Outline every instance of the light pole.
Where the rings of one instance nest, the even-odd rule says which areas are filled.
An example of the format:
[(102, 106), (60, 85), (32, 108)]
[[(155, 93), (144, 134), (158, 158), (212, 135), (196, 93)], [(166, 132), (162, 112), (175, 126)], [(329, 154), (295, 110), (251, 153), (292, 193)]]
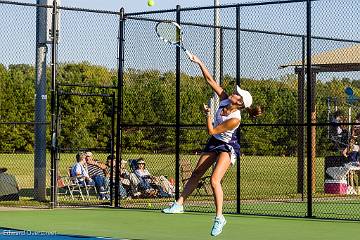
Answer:
[(52, 14), (53, 8), (45, 7), (48, 6), (53, 5), (53, 1), (59, 3), (61, 0), (37, 0), (36, 17), (36, 58), (35, 92), (35, 102), (34, 147), (34, 199), (38, 201), (46, 201), (46, 127), (46, 115), (47, 89), (46, 66), (46, 61), (48, 49), (47, 44), (51, 42), (50, 32), (52, 23)]
[[(34, 140), (34, 198), (38, 201), (46, 201), (46, 105), (47, 97), (46, 88), (47, 84), (46, 75), (47, 31), (47, 16), (48, 12), (46, 7), (37, 7), (36, 18), (36, 68), (35, 91), (35, 120), (34, 131), (35, 133)], [(47, 5), (48, 0), (37, 0), (37, 5)]]
[[(214, 36), (213, 65), (213, 76), (216, 82), (220, 85), (221, 71), (220, 73), (221, 52), (221, 34), (219, 26), (220, 26), (220, 8), (217, 7), (220, 6), (220, 0), (214, 0)], [(219, 98), (215, 92), (213, 96), (211, 99), (210, 104), (211, 112), (214, 113), (217, 109), (219, 105)]]

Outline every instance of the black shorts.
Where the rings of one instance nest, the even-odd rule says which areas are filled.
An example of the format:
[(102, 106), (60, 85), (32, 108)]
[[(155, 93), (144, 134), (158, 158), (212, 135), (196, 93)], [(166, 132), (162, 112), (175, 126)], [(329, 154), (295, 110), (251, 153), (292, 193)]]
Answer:
[(210, 137), (203, 151), (204, 152), (213, 152), (218, 153), (225, 152), (229, 152), (231, 157), (230, 158), (232, 164), (234, 164), (236, 160), (237, 156), (241, 155), (240, 154), (240, 145), (235, 141), (228, 143), (219, 140), (212, 136), (213, 137)]

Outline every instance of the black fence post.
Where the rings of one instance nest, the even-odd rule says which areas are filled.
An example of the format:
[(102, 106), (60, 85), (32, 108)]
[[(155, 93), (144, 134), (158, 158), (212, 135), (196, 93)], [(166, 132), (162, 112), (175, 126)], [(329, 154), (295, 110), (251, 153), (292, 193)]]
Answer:
[(307, 85), (306, 93), (307, 95), (307, 217), (311, 218), (313, 217), (312, 212), (312, 194), (313, 190), (312, 183), (312, 153), (313, 142), (312, 135), (313, 128), (312, 127), (312, 108), (313, 102), (312, 89), (313, 85), (312, 82), (311, 59), (311, 55), (312, 51), (311, 50), (311, 0), (307, 0), (306, 10), (307, 16), (307, 21), (306, 28), (307, 32), (306, 39), (307, 44), (306, 55), (306, 63)]
[[(175, 155), (175, 165), (176, 163), (175, 170), (175, 198), (178, 199), (180, 194), (179, 195), (180, 183), (180, 131), (180, 79), (180, 48), (176, 48), (176, 101), (176, 125), (175, 134), (176, 138)], [(179, 25), (180, 23), (180, 5), (176, 5), (176, 21)]]
[(56, 80), (57, 48), (57, 37), (58, 32), (57, 25), (57, 4), (56, 0), (53, 1), (52, 18), (52, 29), (51, 31), (52, 37), (51, 66), (51, 90), (50, 88), (51, 94), (51, 198), (51, 208), (55, 208), (58, 204), (57, 199), (57, 187), (58, 167), (56, 155), (57, 153), (57, 146), (56, 111), (56, 92), (55, 94), (56, 86)]
[(115, 127), (115, 102), (116, 96), (115, 98), (115, 93), (112, 93), (111, 100), (112, 100), (111, 113), (111, 131), (110, 150), (111, 157), (110, 168), (110, 205), (113, 206), (113, 200), (114, 202), (113, 195), (114, 187), (114, 183), (113, 178), (114, 180), (114, 173), (113, 169), (114, 169), (113, 163), (114, 153), (114, 145)]
[(117, 126), (116, 141), (116, 150), (115, 173), (115, 195), (114, 199), (115, 203), (115, 207), (120, 207), (119, 202), (119, 183), (120, 179), (119, 174), (120, 174), (119, 169), (121, 158), (121, 154), (122, 148), (121, 150), (122, 128), (121, 123), (122, 117), (122, 102), (123, 78), (124, 56), (124, 27), (125, 21), (124, 12), (124, 8), (121, 8), (120, 12), (119, 33), (118, 39), (119, 43), (118, 62), (118, 79), (117, 92), (118, 90), (117, 97), (117, 121), (116, 128)]
[[(237, 5), (236, 8), (236, 84), (240, 86), (240, 40), (241, 42), (240, 33), (240, 5)], [(236, 211), (239, 215), (241, 211), (240, 204), (241, 192), (240, 185), (241, 187), (240, 174), (240, 169), (241, 160), (240, 156), (237, 157), (236, 168), (236, 192), (237, 196), (236, 203)], [(238, 140), (240, 143), (240, 130), (238, 130)]]

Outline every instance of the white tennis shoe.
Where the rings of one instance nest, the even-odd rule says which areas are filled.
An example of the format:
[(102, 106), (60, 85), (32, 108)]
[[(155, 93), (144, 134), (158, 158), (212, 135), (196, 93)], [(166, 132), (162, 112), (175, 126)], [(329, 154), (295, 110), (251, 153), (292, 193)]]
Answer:
[(163, 213), (169, 214), (184, 213), (184, 210), (183, 205), (180, 205), (175, 202), (171, 205), (171, 206), (162, 210)]

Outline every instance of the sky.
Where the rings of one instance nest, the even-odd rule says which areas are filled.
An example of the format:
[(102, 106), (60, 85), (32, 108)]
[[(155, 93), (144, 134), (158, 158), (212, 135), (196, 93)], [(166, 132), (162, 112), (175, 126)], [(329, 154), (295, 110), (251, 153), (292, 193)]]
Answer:
[[(182, 7), (207, 6), (214, 4), (214, 0), (154, 0), (155, 4), (154, 6), (150, 7), (147, 4), (147, 0), (60, 0), (62, 6), (73, 7), (86, 8), (103, 10), (118, 11), (123, 6), (126, 12), (135, 12), (155, 10), (166, 9), (173, 9), (176, 5), (180, 5)], [(259, 0), (217, 0), (222, 4), (242, 3), (249, 2), (259, 2)], [(21, 2), (36, 3), (36, 0), (16, 0), (17, 2)]]
[[(111, 68), (117, 67), (117, 39), (118, 19), (115, 15), (68, 11), (63, 10), (61, 14), (59, 57), (60, 62), (75, 62), (86, 61)], [(297, 37), (277, 36), (243, 31), (241, 35), (241, 69), (244, 76), (263, 78), (278, 77), (294, 71), (289, 68), (279, 70), (279, 66), (301, 59), (302, 47), (301, 38)], [(35, 16), (34, 8), (4, 5), (0, 10), (0, 27), (5, 34), (0, 34), (0, 62), (6, 65), (13, 63), (32, 63), (34, 59), (35, 24), (32, 20)], [(140, 22), (128, 19), (126, 35), (126, 67), (144, 69), (156, 67), (165, 71), (173, 69), (173, 52), (171, 46), (165, 44), (158, 39), (155, 33), (153, 23)], [(312, 7), (313, 14), (312, 35), (321, 37), (359, 40), (359, 34), (360, 24), (359, 20), (360, 0), (324, 0), (313, 2)], [(288, 4), (247, 7), (241, 9), (241, 28), (262, 31), (296, 34), (306, 34), (306, 3), (294, 3)], [(60, 6), (113, 11), (118, 11), (123, 6), (126, 13), (168, 9), (174, 9), (177, 4), (186, 7), (213, 6), (215, 0), (155, 0), (155, 5), (151, 7), (147, 6), (147, 0), (61, 0)], [(211, 66), (213, 43), (211, 29), (184, 26), (185, 44), (193, 52), (200, 56)], [(234, 62), (235, 54), (234, 42), (235, 36), (233, 31), (224, 31), (224, 72), (233, 75), (235, 70)], [(206, 24), (212, 24), (214, 13), (210, 10), (195, 12), (182, 12), (182, 21)], [(351, 45), (335, 41), (313, 40), (313, 53), (317, 53)], [(235, 27), (235, 9), (224, 9), (221, 13), (221, 25)], [(221, 4), (229, 4), (271, 1), (276, 0), (219, 0)], [(174, 17), (173, 14), (159, 14), (155, 16), (161, 18)], [(185, 58), (184, 67), (195, 71)], [(19, 2), (36, 3), (36, 0), (12, 0)], [(168, 53), (172, 54), (163, 54), (162, 58), (158, 58), (159, 52)], [(145, 57), (144, 59), (136, 58), (137, 54)], [(12, 21), (17, 27), (7, 24)], [(149, 42), (153, 44), (149, 49)]]

